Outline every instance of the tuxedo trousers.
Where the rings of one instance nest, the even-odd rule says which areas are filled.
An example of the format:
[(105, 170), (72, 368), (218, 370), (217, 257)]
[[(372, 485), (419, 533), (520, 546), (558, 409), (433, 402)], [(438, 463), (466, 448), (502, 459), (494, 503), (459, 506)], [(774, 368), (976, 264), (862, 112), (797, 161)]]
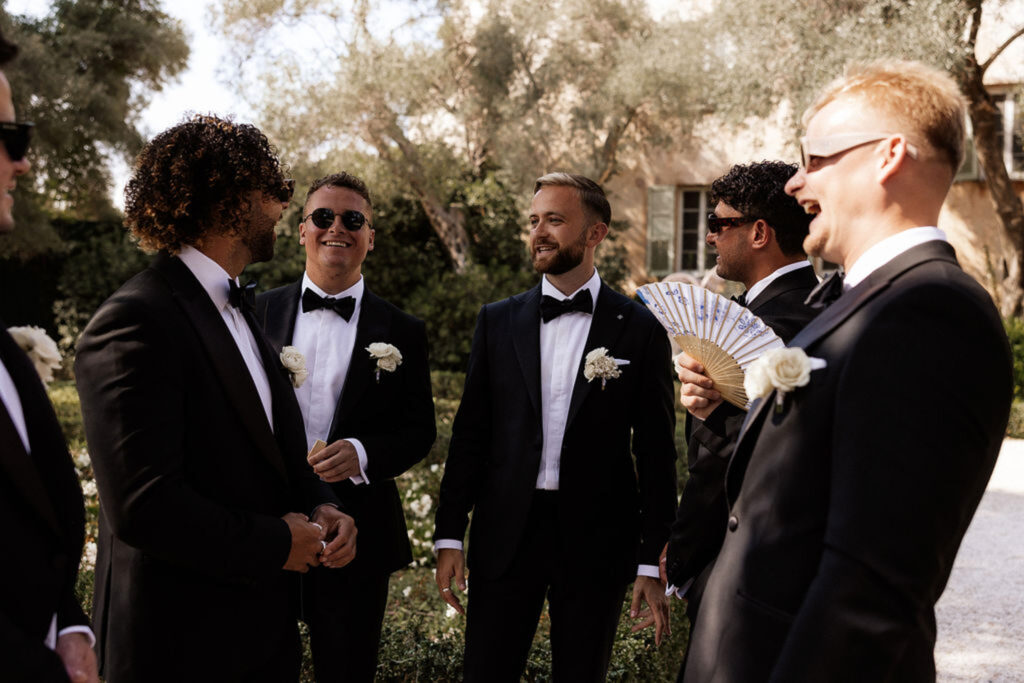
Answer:
[(509, 569), (498, 578), (475, 576), (470, 568), (464, 672), (464, 680), (470, 682), (520, 681), (546, 598), (549, 606), (553, 682), (603, 681), (606, 677), (617, 626), (627, 585), (616, 579), (595, 580), (587, 575), (585, 558), (568, 557), (560, 538), (556, 491), (538, 491), (534, 493), (524, 538)]
[(388, 572), (357, 572), (351, 566), (338, 569), (316, 567), (308, 573), (303, 583), (303, 618), (309, 627), (311, 651), (317, 683), (371, 683), (375, 677), (382, 624), (387, 602), (390, 576)]

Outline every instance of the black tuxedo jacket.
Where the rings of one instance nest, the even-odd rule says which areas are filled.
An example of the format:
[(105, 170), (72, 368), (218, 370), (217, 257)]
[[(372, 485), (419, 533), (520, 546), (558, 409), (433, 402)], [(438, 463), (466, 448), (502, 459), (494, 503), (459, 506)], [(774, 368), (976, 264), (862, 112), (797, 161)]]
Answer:
[(98, 309), (78, 344), (76, 372), (87, 437), (100, 493), (100, 532), (96, 573), (95, 612), (102, 666), (107, 680), (185, 680), (252, 648), (251, 634), (294, 625), (296, 574), (282, 570), (291, 548), (290, 532), (281, 517), (292, 510), (309, 514), (318, 503), (338, 501), (307, 464), (301, 418), (286, 371), (266, 340), (255, 330), (272, 395), (274, 427), (272, 431), (246, 365), (216, 307), (184, 263), (162, 254), (144, 271), (127, 282)]
[[(587, 575), (627, 581), (636, 576), (636, 563), (657, 564), (675, 508), (675, 466), (673, 390), (668, 337), (648, 310), (602, 284), (572, 394), (561, 455), (558, 497), (559, 531), (567, 557), (579, 557)], [(435, 538), (462, 539), (472, 510), (468, 560), (473, 572), (496, 578), (510, 565), (523, 534), (539, 470), (543, 442), (540, 376), (540, 285), (529, 291), (483, 307), (478, 317), (462, 401), (456, 416), (436, 516)], [(588, 383), (583, 374), (585, 355), (596, 347), (605, 347), (613, 358), (631, 361), (617, 378), (608, 380), (603, 390), (599, 379)]]
[(12, 378), (22, 404), (31, 452), (27, 453), (7, 410), (0, 401), (0, 527), (6, 548), (0, 571), (0, 678), (22, 681), (67, 681), (67, 676), (60, 658), (43, 644), (55, 613), (58, 630), (88, 622), (73, 592), (84, 540), (84, 512), (81, 490), (61, 429), (35, 368), (0, 322), (0, 357)]
[[(364, 288), (352, 358), (330, 430), (328, 443), (343, 438), (358, 438), (367, 450), (369, 484), (355, 485), (348, 480), (330, 485), (355, 520), (358, 531), (358, 554), (350, 567), (353, 572), (391, 572), (408, 564), (412, 558), (401, 500), (394, 479), (422, 460), (430, 450), (436, 435), (433, 401), (428, 363), (428, 347), (424, 323)], [(301, 296), (300, 281), (257, 296), (257, 317), (276, 349), (291, 344)], [(381, 372), (379, 382), (375, 377), (376, 361), (370, 358), (365, 348), (376, 342), (392, 343), (402, 354), (403, 362), (393, 373)]]
[[(725, 475), (746, 411), (724, 402), (703, 421), (688, 416), (686, 428), (689, 477), (683, 491), (669, 540), (666, 568), (670, 583), (680, 587), (700, 574), (716, 556), (725, 534), (728, 515), (728, 506), (725, 495)], [(775, 278), (747, 307), (771, 328), (787, 344), (819, 311), (803, 303), (818, 282), (812, 267), (804, 267)], [(688, 608), (696, 606), (702, 586), (695, 584), (688, 592)]]
[(988, 294), (960, 269), (950, 245), (933, 240), (901, 254), (846, 293), (800, 332), (790, 344), (826, 361), (826, 368), (812, 372), (809, 384), (787, 395), (778, 409), (775, 393), (754, 404), (745, 422), (729, 470), (726, 492), (731, 502), (730, 527), (707, 586), (693, 634), (685, 676), (687, 681), (934, 681), (935, 604), (945, 586), (956, 553), (993, 468), (1005, 430), (1011, 395), (1011, 366), (1008, 344), (999, 316)]

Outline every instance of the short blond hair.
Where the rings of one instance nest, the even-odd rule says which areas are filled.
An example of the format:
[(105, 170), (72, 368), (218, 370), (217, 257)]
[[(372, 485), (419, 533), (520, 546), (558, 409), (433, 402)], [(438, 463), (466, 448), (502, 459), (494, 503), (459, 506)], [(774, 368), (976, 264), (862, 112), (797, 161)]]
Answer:
[(947, 160), (955, 174), (964, 159), (966, 101), (955, 81), (946, 73), (920, 62), (890, 59), (848, 65), (843, 76), (830, 83), (803, 115), (803, 123), (805, 127), (811, 118), (832, 101), (844, 97), (861, 98), (880, 113), (887, 115), (913, 133), (920, 133), (924, 141)]

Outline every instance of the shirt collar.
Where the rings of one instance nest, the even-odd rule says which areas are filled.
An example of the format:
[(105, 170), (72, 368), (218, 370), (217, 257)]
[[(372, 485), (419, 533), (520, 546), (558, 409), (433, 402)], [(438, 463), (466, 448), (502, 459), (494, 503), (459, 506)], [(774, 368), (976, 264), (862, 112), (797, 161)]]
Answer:
[(198, 249), (190, 245), (186, 245), (181, 248), (177, 256), (196, 278), (216, 306), (217, 310), (221, 311), (228, 305), (229, 293), (229, 280), (233, 280), (237, 283), (237, 278), (231, 278), (223, 267)]
[(781, 276), (804, 267), (811, 267), (811, 263), (805, 260), (784, 265), (756, 283), (746, 292), (745, 299), (748, 305), (760, 294), (766, 289), (769, 284)]
[(364, 289), (364, 280), (362, 275), (356, 283), (341, 292), (334, 294), (330, 294), (326, 292), (312, 281), (307, 272), (304, 272), (300, 291), (304, 291), (307, 288), (322, 297), (339, 299), (349, 296), (354, 297), (357, 305), (361, 300)]
[(582, 290), (587, 289), (590, 291), (593, 303), (596, 309), (597, 296), (600, 290), (600, 277), (595, 267), (594, 272), (590, 279), (579, 288), (567, 296), (555, 287), (548, 279), (546, 274), (542, 277), (541, 288), (542, 295), (550, 296), (559, 300), (563, 300), (570, 299)]
[(901, 254), (922, 243), (935, 240), (949, 242), (943, 230), (933, 226), (905, 229), (875, 244), (863, 253), (851, 267), (845, 276), (843, 282), (844, 290), (854, 287), (876, 270)]

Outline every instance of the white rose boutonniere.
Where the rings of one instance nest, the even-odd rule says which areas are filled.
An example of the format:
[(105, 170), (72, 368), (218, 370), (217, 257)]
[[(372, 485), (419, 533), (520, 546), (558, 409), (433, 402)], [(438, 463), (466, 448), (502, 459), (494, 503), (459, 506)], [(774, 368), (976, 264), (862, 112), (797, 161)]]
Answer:
[(584, 368), (584, 376), (589, 382), (596, 378), (600, 378), (602, 383), (602, 390), (604, 390), (607, 380), (616, 378), (621, 375), (620, 366), (629, 365), (630, 361), (612, 358), (605, 347), (598, 347), (589, 352), (586, 356)]
[(376, 370), (375, 374), (376, 380), (379, 384), (381, 371), (390, 372), (394, 372), (402, 362), (402, 353), (393, 345), (388, 343), (376, 342), (369, 345), (366, 349), (369, 353), (371, 359), (376, 359)]
[(284, 368), (288, 371), (293, 387), (297, 388), (301, 386), (308, 376), (308, 372), (306, 368), (304, 355), (294, 346), (284, 346), (280, 354), (280, 359)]
[(764, 398), (773, 390), (777, 390), (777, 405), (781, 406), (785, 394), (809, 383), (811, 371), (826, 368), (826, 362), (822, 359), (808, 357), (802, 348), (778, 348), (766, 352), (746, 369), (744, 381), (744, 389), (749, 399)]
[(55, 342), (46, 333), (42, 328), (35, 326), (18, 326), (8, 328), (8, 332), (32, 362), (43, 383), (48, 384), (53, 378), (53, 371), (60, 368), (62, 360), (61, 355)]

